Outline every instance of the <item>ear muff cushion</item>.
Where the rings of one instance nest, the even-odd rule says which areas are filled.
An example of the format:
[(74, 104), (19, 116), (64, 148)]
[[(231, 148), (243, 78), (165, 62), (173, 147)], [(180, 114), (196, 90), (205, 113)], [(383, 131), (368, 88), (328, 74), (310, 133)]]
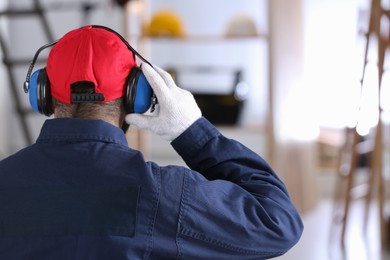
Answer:
[(34, 111), (39, 112), (38, 106), (37, 95), (37, 88), (38, 76), (40, 72), (40, 70), (37, 70), (31, 75), (29, 83), (29, 98), (30, 104)]
[(39, 75), (38, 73), (37, 86), (38, 84), (37, 92), (37, 96), (38, 108), (40, 112), (41, 113), (47, 116), (51, 116), (53, 113), (52, 99), (50, 82), (48, 77), (47, 74), (46, 69), (41, 69)]
[(141, 68), (135, 66), (131, 71), (128, 78), (126, 91), (124, 103), (125, 107), (127, 113), (144, 113), (148, 110), (151, 105), (153, 92), (151, 87), (146, 78), (142, 72)]

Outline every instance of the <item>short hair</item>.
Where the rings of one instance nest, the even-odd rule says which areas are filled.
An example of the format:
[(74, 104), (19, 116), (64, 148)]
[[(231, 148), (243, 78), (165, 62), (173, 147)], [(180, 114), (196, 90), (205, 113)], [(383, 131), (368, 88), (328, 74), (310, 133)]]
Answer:
[[(68, 117), (84, 119), (93, 119), (95, 120), (100, 119), (105, 120), (111, 122), (117, 122), (119, 127), (123, 124), (125, 113), (123, 98), (116, 99), (109, 102), (97, 103), (88, 103), (66, 104), (57, 100), (58, 99), (53, 98), (53, 104), (55, 113), (55, 117), (59, 118)], [(78, 85), (77, 91), (73, 91), (76, 93), (93, 93), (94, 87), (89, 84)]]

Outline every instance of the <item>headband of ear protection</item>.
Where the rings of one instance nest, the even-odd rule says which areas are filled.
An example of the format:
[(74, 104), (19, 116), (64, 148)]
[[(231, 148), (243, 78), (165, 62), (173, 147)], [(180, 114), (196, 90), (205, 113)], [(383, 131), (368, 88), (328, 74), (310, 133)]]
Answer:
[[(45, 49), (53, 46), (59, 41), (57, 40), (40, 47), (35, 54), (28, 70), (24, 84), (24, 92), (29, 94), (30, 104), (35, 111), (48, 116), (52, 115), (54, 111), (52, 103), (52, 98), (49, 79), (45, 68), (40, 69), (32, 73), (33, 68), (37, 60), (40, 53)], [(156, 98), (140, 67), (134, 66), (131, 70), (127, 78), (124, 88), (124, 104), (126, 113), (145, 113), (150, 107), (151, 109), (152, 113), (157, 102)], [(92, 93), (90, 94), (71, 94), (71, 103), (96, 102), (104, 102), (104, 95), (99, 93)], [(92, 27), (104, 29), (117, 35), (132, 53), (148, 64), (153, 67), (151, 63), (141, 56), (120, 34), (109, 28), (98, 25), (92, 25)]]

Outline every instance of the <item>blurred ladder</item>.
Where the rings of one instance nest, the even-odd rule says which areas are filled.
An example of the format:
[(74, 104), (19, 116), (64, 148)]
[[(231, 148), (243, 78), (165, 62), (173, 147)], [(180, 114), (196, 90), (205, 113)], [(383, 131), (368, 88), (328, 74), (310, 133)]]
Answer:
[[(23, 88), (17, 84), (17, 81), (14, 72), (15, 67), (20, 66), (28, 66), (33, 58), (21, 59), (13, 59), (10, 55), (9, 49), (6, 43), (6, 38), (5, 33), (0, 31), (0, 45), (3, 56), (3, 64), (5, 65), (8, 76), (9, 84), (13, 101), (14, 101), (15, 108), (21, 127), (23, 134), (24, 139), (27, 145), (32, 144), (33, 141), (30, 129), (27, 122), (27, 117), (29, 113), (30, 113), (34, 110), (25, 108), (22, 105), (23, 103), (21, 98), (18, 93), (17, 88)], [(45, 13), (39, 0), (34, 0), (34, 3), (31, 9), (7, 9), (0, 12), (0, 17), (5, 17), (9, 18), (31, 16), (35, 16), (39, 19), (44, 31), (46, 37), (49, 43), (54, 40), (53, 34), (50, 29), (48, 21), (45, 15)]]

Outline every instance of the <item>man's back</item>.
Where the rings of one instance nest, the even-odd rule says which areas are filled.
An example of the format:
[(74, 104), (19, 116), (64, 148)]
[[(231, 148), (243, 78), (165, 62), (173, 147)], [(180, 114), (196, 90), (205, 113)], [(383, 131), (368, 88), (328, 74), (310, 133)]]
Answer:
[[(271, 194), (278, 203), (274, 205), (267, 197), (264, 205), (254, 202), (254, 197), (248, 193), (243, 195), (240, 186), (221, 180), (209, 181), (200, 174), (178, 166), (160, 167), (153, 163), (146, 163), (139, 152), (127, 147), (126, 139), (120, 129), (102, 121), (71, 119), (55, 119), (46, 121), (37, 143), (0, 162), (0, 224), (0, 254), (7, 259), (28, 259), (34, 257), (42, 259), (160, 259), (191, 258), (195, 256), (216, 259), (226, 257), (234, 259), (279, 255), (290, 246), (292, 237), (299, 237), (300, 223), (294, 221), (295, 211), (291, 206), (283, 184), (271, 173), (263, 176), (268, 182), (251, 183), (250, 178), (263, 178), (260, 174), (237, 161), (240, 156), (260, 169), (269, 167), (262, 159), (236, 142), (223, 138), (204, 118), (189, 129), (193, 133), (184, 134), (175, 146), (190, 164), (207, 172), (210, 166), (217, 180), (227, 171), (217, 173), (227, 167), (236, 174), (231, 177), (249, 187), (263, 186), (263, 194)], [(220, 149), (219, 145), (234, 149), (230, 154), (213, 155), (211, 149)], [(206, 134), (210, 148), (202, 145), (195, 147)], [(189, 159), (192, 148), (199, 156)], [(280, 208), (289, 212), (284, 216), (279, 214)], [(274, 222), (274, 217), (279, 217), (281, 223)], [(265, 210), (269, 217), (261, 216)], [(229, 156), (235, 157), (235, 163)], [(259, 193), (259, 200), (264, 196)]]

